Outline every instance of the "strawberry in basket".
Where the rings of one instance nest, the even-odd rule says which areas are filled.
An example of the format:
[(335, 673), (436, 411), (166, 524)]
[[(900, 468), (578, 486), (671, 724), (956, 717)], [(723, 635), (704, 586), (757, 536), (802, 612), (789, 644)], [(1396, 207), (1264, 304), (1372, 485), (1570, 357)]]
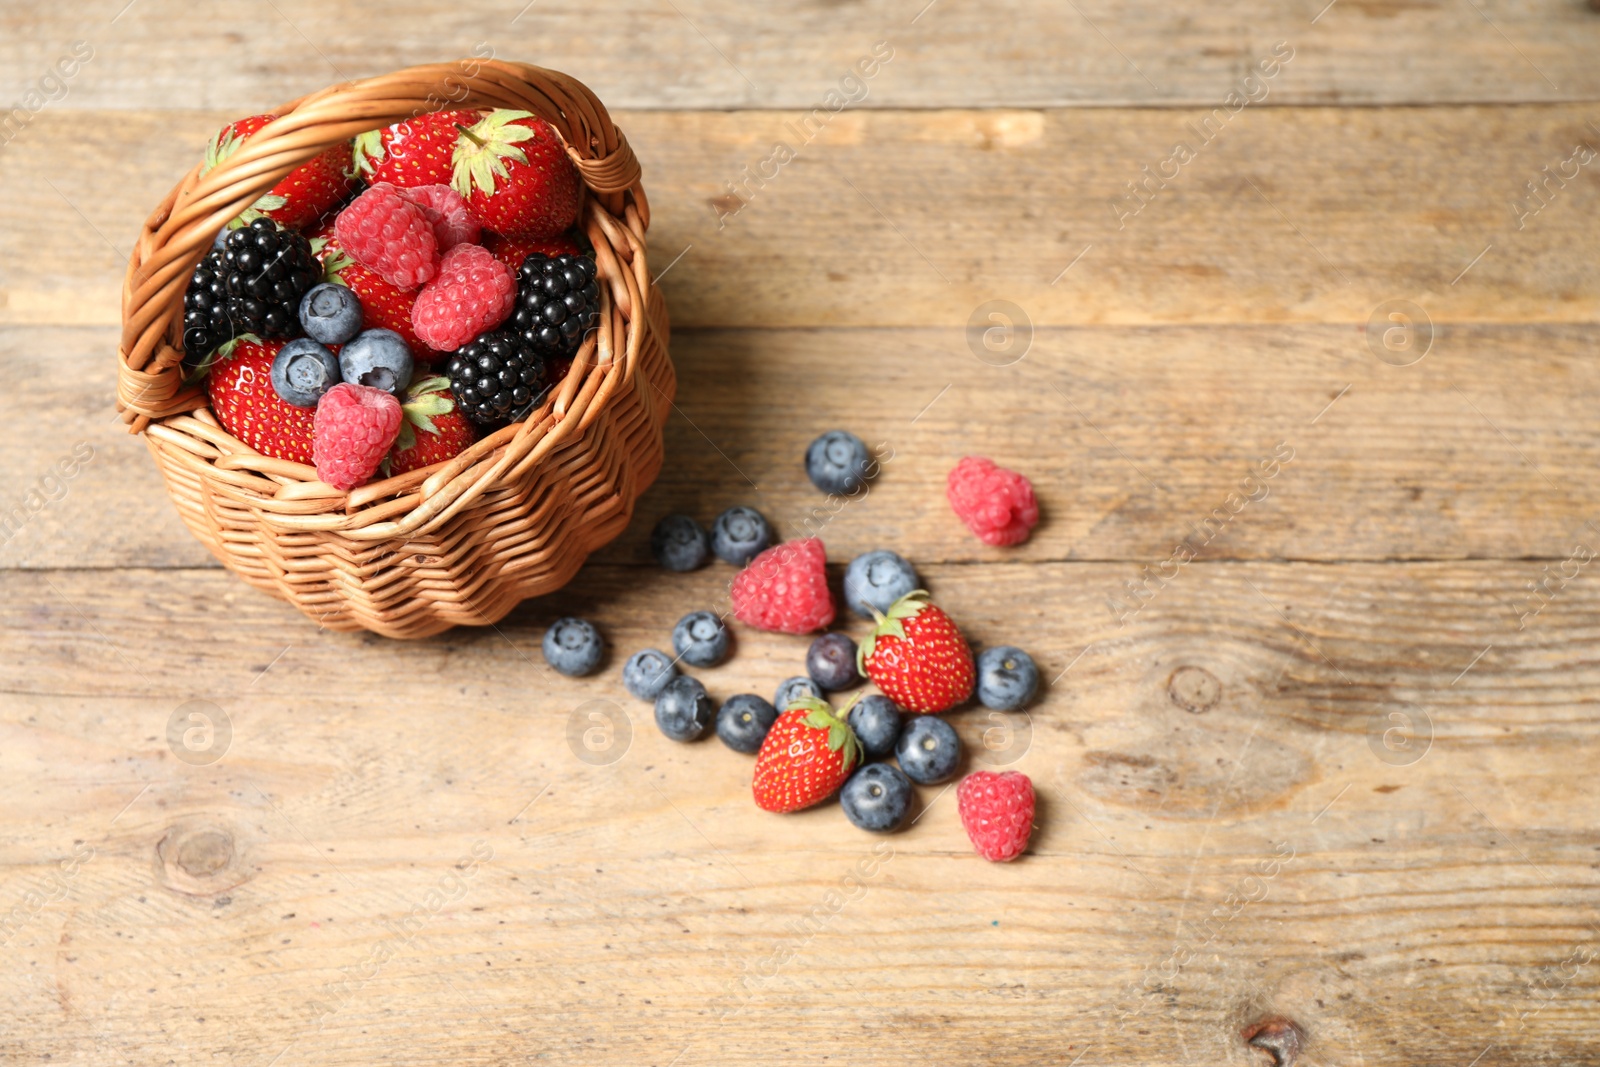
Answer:
[(472, 127), (463, 127), (454, 151), (452, 185), (466, 200), (471, 211), (487, 229), (497, 234), (555, 238), (575, 222), (580, 205), (581, 181), (556, 131), (546, 122), (525, 111), (498, 109), (482, 117)]
[[(259, 199), (241, 218), (245, 224), (260, 215), (266, 215), (289, 229), (302, 229), (314, 223), (343, 200), (354, 187), (351, 146), (348, 141), (332, 147), (292, 172)], [(278, 115), (264, 114), (235, 121), (223, 127), (213, 138), (207, 148), (201, 173), (205, 174), (232, 156), (244, 142)]]
[(461, 138), (460, 127), (473, 127), (482, 117), (481, 113), (471, 110), (451, 110), (425, 113), (388, 127), (359, 135), (354, 142), (354, 160), (357, 171), (372, 184), (389, 183), (401, 188), (449, 184), (452, 178), (456, 145)]

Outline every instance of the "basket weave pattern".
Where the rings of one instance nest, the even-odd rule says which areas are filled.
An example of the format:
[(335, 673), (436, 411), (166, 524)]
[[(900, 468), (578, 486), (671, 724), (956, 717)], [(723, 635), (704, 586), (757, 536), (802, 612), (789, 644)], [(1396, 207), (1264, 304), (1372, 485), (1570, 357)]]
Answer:
[[(495, 623), (523, 599), (557, 589), (572, 577), (589, 554), (621, 533), (662, 463), (662, 428), (675, 391), (665, 305), (650, 279), (644, 250), (649, 211), (636, 158), (600, 102), (580, 82), (555, 72), (512, 62), (467, 61), (414, 68), (328, 89), (285, 106), (225, 162), (201, 178), (198, 166), (169, 194), (143, 227), (124, 282), (117, 404), (132, 432), (142, 432), (185, 524), (231, 571), (293, 604), (323, 627), (414, 639), (458, 625)], [(567, 375), (523, 422), (498, 429), (446, 463), (341, 492), (319, 481), (312, 467), (260, 455), (225, 431), (209, 411), (203, 385), (183, 385), (181, 337), (184, 289), (217, 230), (294, 169), (340, 141), (442, 107), (527, 109), (557, 129), (587, 188), (580, 222), (595, 250), (601, 293), (601, 316)]]

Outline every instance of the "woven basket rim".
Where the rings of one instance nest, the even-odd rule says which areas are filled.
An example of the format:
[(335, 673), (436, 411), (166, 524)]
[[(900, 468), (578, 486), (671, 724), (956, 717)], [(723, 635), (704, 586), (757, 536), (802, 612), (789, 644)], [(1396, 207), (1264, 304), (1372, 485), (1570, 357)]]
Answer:
[[(648, 269), (644, 238), (650, 215), (637, 159), (602, 103), (582, 83), (560, 72), (504, 60), (467, 58), (334, 85), (287, 103), (223, 162), (202, 176), (196, 163), (145, 221), (124, 281), (117, 406), (127, 426), (206, 462), (220, 491), (243, 495), (276, 529), (331, 533), (360, 542), (384, 541), (438, 528), (486, 493), (517, 477), (579, 432), (620, 390), (632, 387), (642, 339), (653, 328), (647, 308), (656, 297)], [(580, 223), (594, 248), (602, 292), (601, 322), (581, 347), (571, 369), (524, 421), (495, 430), (450, 461), (341, 492), (319, 481), (311, 467), (262, 455), (223, 429), (209, 409), (203, 383), (182, 385), (181, 319), (184, 289), (218, 230), (299, 165), (355, 135), (436, 110), (514, 107), (534, 113), (556, 128), (585, 188)]]

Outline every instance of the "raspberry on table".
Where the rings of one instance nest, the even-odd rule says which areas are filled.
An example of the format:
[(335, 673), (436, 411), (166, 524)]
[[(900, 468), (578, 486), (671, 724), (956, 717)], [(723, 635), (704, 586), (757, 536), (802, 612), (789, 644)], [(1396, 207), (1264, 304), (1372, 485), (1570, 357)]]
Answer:
[(761, 552), (733, 580), (730, 597), (735, 618), (759, 629), (795, 634), (804, 634), (827, 627), (835, 618), (835, 609), (825, 572), (825, 550), (820, 538), (807, 538), (774, 546)]
[(313, 432), (313, 458), (319, 479), (340, 490), (348, 490), (364, 484), (376, 471), (398, 435), (403, 415), (399, 401), (387, 390), (341, 382), (323, 395), (316, 408)]
[(398, 188), (385, 182), (370, 187), (341, 211), (335, 223), (335, 232), (342, 248), (357, 263), (373, 271), (391, 284), (403, 289), (415, 289), (432, 279), (438, 270), (440, 257), (434, 227), (421, 207), (402, 196)]
[(510, 313), (517, 297), (517, 284), (512, 271), (482, 247), (463, 243), (445, 253), (440, 262), (437, 275), (423, 288), (412, 309), (413, 326), (418, 337), (434, 350), (454, 352), (481, 334), (500, 326)]
[(947, 499), (956, 514), (981, 541), (994, 546), (1011, 546), (1025, 541), (1039, 520), (1039, 508), (1032, 485), (1025, 476), (997, 465), (985, 458), (968, 456), (962, 459), (950, 473), (947, 482)]
[(979, 771), (969, 775), (959, 783), (956, 790), (959, 815), (968, 836), (978, 854), (990, 861), (1005, 862), (1015, 859), (1026, 850), (1031, 834), (1035, 809), (1035, 796), (1031, 780), (1024, 774), (1014, 771), (999, 773)]

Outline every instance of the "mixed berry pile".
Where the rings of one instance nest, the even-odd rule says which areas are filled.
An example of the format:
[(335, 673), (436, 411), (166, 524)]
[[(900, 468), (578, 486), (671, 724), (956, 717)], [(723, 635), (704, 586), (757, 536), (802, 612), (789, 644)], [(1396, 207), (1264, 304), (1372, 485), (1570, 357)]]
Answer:
[[(631, 654), (622, 668), (622, 684), (634, 697), (653, 703), (655, 721), (666, 738), (689, 743), (711, 732), (734, 751), (755, 756), (751, 789), (758, 808), (779, 814), (810, 808), (836, 796), (848, 821), (866, 831), (891, 832), (905, 825), (913, 807), (914, 785), (937, 786), (955, 779), (964, 759), (959, 735), (941, 716), (974, 700), (986, 708), (1013, 712), (1027, 707), (1038, 690), (1039, 674), (1030, 654), (1014, 646), (989, 647), (976, 657), (953, 619), (929, 598), (911, 562), (884, 548), (857, 556), (844, 570), (843, 593), (851, 610), (874, 621), (873, 630), (859, 642), (831, 628), (838, 614), (826, 572), (826, 547), (815, 537), (775, 544), (772, 526), (755, 508), (736, 506), (718, 516), (709, 532), (690, 515), (667, 515), (651, 531), (650, 548), (660, 566), (675, 573), (696, 570), (714, 556), (741, 568), (730, 583), (731, 618), (759, 630), (814, 637), (805, 655), (805, 673), (783, 681), (771, 701), (755, 693), (734, 694), (718, 704), (684, 667), (715, 667), (728, 659), (734, 647), (727, 619), (705, 609), (688, 613), (673, 627), (670, 653), (649, 647)], [(946, 496), (953, 510), (979, 538), (990, 544), (1018, 545), (1038, 522), (1038, 505), (1026, 476), (968, 456), (949, 475)], [(977, 853), (992, 861), (1010, 861), (1027, 850), (1035, 809), (1032, 783), (1020, 772), (976, 771), (963, 778), (956, 790), (959, 816)], [(864, 442), (848, 431), (830, 431), (812, 443), (804, 459), (810, 480), (825, 493), (854, 493), (877, 473)], [(550, 667), (571, 677), (593, 674), (602, 662), (603, 638), (590, 621), (564, 617), (547, 631), (542, 648)], [(869, 681), (878, 689), (837, 707), (830, 700)]]
[[(342, 490), (451, 460), (486, 432), (523, 418), (566, 373), (601, 310), (596, 267), (573, 228), (581, 207), (582, 183), (554, 128), (526, 111), (501, 110), (429, 113), (335, 146), (293, 172), (223, 229), (192, 276), (184, 301), (183, 362), (193, 381), (204, 378), (213, 413), (227, 431), (266, 456), (314, 466), (321, 481)], [(208, 146), (202, 172), (215, 168), (276, 116), (262, 115), (228, 124)]]

